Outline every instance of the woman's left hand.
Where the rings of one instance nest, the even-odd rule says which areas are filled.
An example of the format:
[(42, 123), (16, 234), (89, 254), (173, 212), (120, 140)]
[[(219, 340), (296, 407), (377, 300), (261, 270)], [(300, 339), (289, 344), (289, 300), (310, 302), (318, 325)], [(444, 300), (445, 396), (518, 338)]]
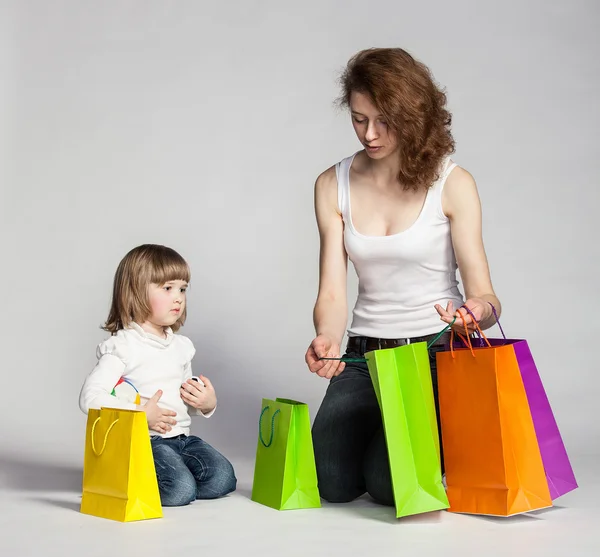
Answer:
[[(470, 314), (464, 307), (458, 308), (455, 312), (453, 304), (450, 300), (445, 310), (441, 305), (437, 304), (435, 307), (440, 316), (442, 321), (450, 325), (455, 318), (457, 318), (452, 328), (456, 332), (465, 334), (465, 322), (470, 335), (477, 330), (473, 318), (474, 315), (477, 323), (488, 317), (489, 304), (484, 300), (480, 298), (470, 298), (463, 305), (470, 309)], [(461, 317), (462, 314), (464, 321)]]

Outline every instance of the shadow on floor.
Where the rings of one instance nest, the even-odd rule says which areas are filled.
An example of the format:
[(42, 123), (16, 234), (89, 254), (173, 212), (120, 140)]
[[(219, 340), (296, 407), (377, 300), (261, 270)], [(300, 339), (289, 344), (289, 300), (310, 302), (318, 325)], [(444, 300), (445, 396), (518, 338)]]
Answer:
[(236, 489), (236, 493), (249, 500), (251, 500), (252, 491), (252, 487), (250, 486), (242, 485), (238, 485)]
[(567, 507), (559, 505), (553, 505), (555, 506), (543, 509), (542, 509), (528, 513), (528, 515), (533, 516), (539, 516), (548, 513), (554, 513), (560, 510), (566, 509)]
[(354, 501), (347, 503), (340, 503), (338, 504), (322, 501), (322, 505), (324, 509), (336, 509), (350, 515), (359, 516), (365, 519), (392, 524), (402, 524), (421, 525), (436, 524), (442, 522), (442, 511), (437, 511), (417, 514), (396, 518), (396, 509), (392, 506), (382, 505), (374, 501), (367, 495), (363, 495)]
[(69, 501), (57, 499), (43, 498), (36, 498), (35, 501), (51, 506), (66, 509), (66, 510), (80, 512), (81, 501)]
[(480, 520), (498, 524), (504, 523), (507, 524), (530, 523), (538, 521), (543, 521), (541, 517), (530, 514), (520, 514), (506, 517), (500, 516), (491, 516), (471, 514), (465, 514), (463, 515), (478, 520)]
[(42, 459), (9, 457), (2, 455), (0, 459), (0, 488), (27, 491), (49, 491), (74, 492), (81, 493), (82, 487), (82, 469), (79, 467), (54, 463)]

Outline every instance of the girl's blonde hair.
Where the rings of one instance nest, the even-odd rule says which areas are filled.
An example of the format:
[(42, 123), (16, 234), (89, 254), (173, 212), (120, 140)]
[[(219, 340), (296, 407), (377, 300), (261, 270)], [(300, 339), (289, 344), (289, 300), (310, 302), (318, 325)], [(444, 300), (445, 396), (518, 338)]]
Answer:
[[(150, 317), (151, 311), (148, 296), (148, 288), (151, 283), (161, 285), (172, 280), (181, 280), (189, 282), (191, 277), (190, 269), (186, 261), (174, 250), (165, 246), (152, 244), (145, 244), (132, 249), (121, 261), (118, 267), (114, 278), (111, 308), (105, 324), (102, 328), (112, 334), (127, 327), (133, 322), (142, 323)], [(175, 324), (171, 328), (176, 331), (185, 323), (187, 307)]]

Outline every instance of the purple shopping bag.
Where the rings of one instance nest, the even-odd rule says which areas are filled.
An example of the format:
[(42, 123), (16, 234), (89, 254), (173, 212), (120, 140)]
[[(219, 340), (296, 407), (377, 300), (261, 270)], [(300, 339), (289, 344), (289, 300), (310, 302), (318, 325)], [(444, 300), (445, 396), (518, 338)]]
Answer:
[[(523, 383), (527, 397), (551, 497), (554, 500), (578, 487), (563, 441), (546, 393), (534, 360), (526, 340), (518, 339), (507, 339), (499, 322), (495, 308), (492, 306), (493, 312), (502, 334), (503, 338), (487, 339), (491, 346), (512, 345), (517, 359)], [(486, 343), (480, 334), (479, 339), (474, 339), (473, 345), (485, 346)]]

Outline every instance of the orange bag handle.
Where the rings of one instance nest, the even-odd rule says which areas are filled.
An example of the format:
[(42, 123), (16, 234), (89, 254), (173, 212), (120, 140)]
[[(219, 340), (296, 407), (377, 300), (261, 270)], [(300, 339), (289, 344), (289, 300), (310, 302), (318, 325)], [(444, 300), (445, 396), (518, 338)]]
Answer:
[[(491, 344), (484, 333), (476, 319), (475, 319), (473, 315), (473, 322), (480, 335), (484, 340), (489, 348), (490, 346), (491, 348)], [(467, 312), (472, 313), (468, 310), (467, 308)]]
[[(489, 348), (491, 345), (487, 338), (480, 327), (476, 318), (472, 311), (465, 305), (460, 308), (464, 308), (468, 314), (472, 317), (474, 323), (478, 331), (480, 339), (480, 344), (482, 339), (486, 341)], [(502, 333), (504, 340), (507, 340), (506, 336), (499, 322), (496, 310), (494, 306), (489, 301), (488, 303), (491, 307), (496, 321)]]
[(102, 419), (99, 416), (94, 422), (91, 433), (91, 443), (93, 452), (97, 456), (101, 456), (105, 450), (108, 436), (111, 430), (119, 420), (118, 418), (109, 426), (105, 434), (101, 450), (98, 452), (96, 449), (94, 438), (95, 438), (95, 430), (97, 423)]
[(464, 337), (461, 333), (455, 332), (453, 328), (451, 330), (450, 345), (450, 349), (452, 358), (455, 358), (454, 349), (454, 334), (458, 335), (463, 342), (470, 350), (472, 355), (474, 356), (474, 352), (468, 331), (468, 325), (467, 327), (465, 316), (458, 310), (457, 312), (463, 322), (465, 329), (466, 334)]
[[(469, 349), (473, 357), (475, 357), (474, 350), (471, 341), (466, 320), (466, 313), (465, 315), (459, 310), (463, 308), (459, 308), (458, 313), (463, 323), (465, 330), (465, 337), (460, 333), (456, 333), (461, 339)], [(476, 328), (481, 336), (485, 341), (490, 348), (491, 344), (483, 332), (475, 318), (473, 316), (473, 322)], [(454, 359), (454, 351), (453, 347), (455, 330), (451, 328), (450, 349), (452, 357)], [(465, 307), (466, 312), (470, 313), (468, 309)]]

